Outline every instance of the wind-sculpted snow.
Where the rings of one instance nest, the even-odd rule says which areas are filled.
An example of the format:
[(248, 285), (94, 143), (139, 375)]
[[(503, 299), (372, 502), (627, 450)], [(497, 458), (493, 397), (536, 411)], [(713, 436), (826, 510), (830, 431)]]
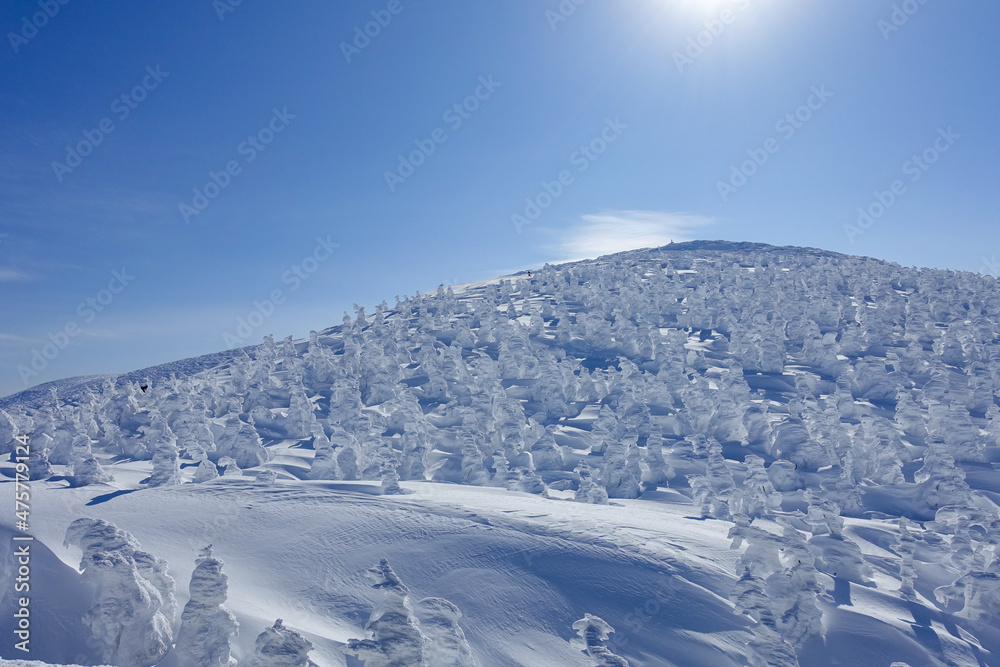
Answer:
[(223, 562), (212, 555), (212, 549), (210, 545), (202, 551), (192, 575), (189, 590), (190, 597), (181, 614), (181, 624), (176, 640), (177, 655), (182, 664), (194, 667), (235, 667), (236, 661), (230, 655), (230, 639), (237, 634), (239, 626), (233, 614), (223, 606), (228, 594), (228, 578), (222, 570)]
[[(625, 610), (608, 596), (561, 597), (566, 623), (532, 615), (533, 639), (512, 639), (477, 617), (498, 590), (480, 583), (461, 600), (462, 613), (437, 595), (413, 603), (387, 590), (384, 616), (369, 615), (354, 597), (333, 613), (339, 644), (371, 664), (1000, 664), (1000, 290), (991, 276), (932, 270), (813, 250), (760, 245), (691, 242), (540, 269), (378, 304), (372, 313), (358, 305), (342, 324), (298, 341), (267, 337), (260, 346), (111, 378), (90, 378), (3, 400), (0, 412), (0, 453), (12, 454), (14, 437), (27, 433), (34, 445), (28, 467), (33, 485), (95, 502), (76, 516), (109, 511), (137, 495), (279, 497), (288, 488), (328, 489), (356, 494), (356, 502), (441, 511), (421, 489), (463, 488), (463, 502), (493, 502), (489, 517), (471, 523), (532, 531), (572, 508), (573, 516), (604, 517), (620, 508), (682, 511), (684, 521), (732, 548), (678, 553), (657, 524), (627, 529), (577, 518), (552, 553), (584, 540), (614, 542), (624, 530), (626, 549), (675, 569), (703, 559), (714, 570), (688, 597)], [(97, 539), (91, 567), (108, 591), (123, 590), (137, 548), (108, 527), (87, 528), (122, 548), (98, 550), (98, 539), (72, 528), (80, 544)], [(306, 660), (306, 643), (322, 648), (323, 625), (298, 619), (264, 632), (256, 659)], [(699, 631), (637, 640), (670, 604), (710, 616)], [(222, 603), (193, 602), (220, 621), (204, 641), (206, 664), (224, 664), (222, 638), (230, 626)], [(581, 630), (598, 638), (600, 623), (620, 630), (590, 647), (588, 658), (570, 644), (567, 627), (581, 617), (593, 623)], [(557, 509), (511, 524), (503, 508), (516, 502)], [(278, 615), (230, 608), (256, 634)], [(219, 514), (217, 530), (192, 536), (201, 544), (224, 539), (233, 523)], [(603, 591), (600, 571), (574, 583)], [(514, 565), (496, 559), (496, 587)], [(321, 532), (342, 517), (318, 518), (311, 528)], [(234, 645), (234, 658), (254, 660), (253, 649)], [(725, 623), (705, 610), (726, 608)]]
[(369, 639), (349, 639), (344, 651), (360, 658), (366, 667), (478, 667), (464, 634), (458, 623), (461, 613), (455, 605), (442, 598), (425, 598), (413, 605), (409, 599), (409, 591), (392, 569), (387, 559), (382, 557), (379, 563), (367, 571), (373, 588), (384, 592), (384, 599), (371, 615), (365, 627)]
[(133, 536), (100, 519), (79, 519), (70, 525), (65, 538), (66, 545), (79, 547), (84, 554), (80, 565), (83, 572), (83, 580), (96, 591), (96, 604), (82, 619), (89, 629), (94, 642), (101, 647), (101, 658), (118, 667), (153, 667), (166, 655), (172, 640), (171, 623), (174, 613), (173, 580), (166, 572), (166, 563), (139, 549), (139, 545)]

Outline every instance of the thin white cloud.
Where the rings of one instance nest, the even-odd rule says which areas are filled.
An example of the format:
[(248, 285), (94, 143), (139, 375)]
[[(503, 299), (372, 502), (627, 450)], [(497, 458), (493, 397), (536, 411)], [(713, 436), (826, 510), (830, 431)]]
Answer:
[(565, 259), (559, 261), (570, 261), (590, 258), (633, 249), (662, 246), (672, 242), (690, 241), (698, 238), (699, 230), (713, 223), (713, 219), (693, 214), (635, 210), (620, 210), (582, 216), (582, 223), (560, 233), (564, 235), (557, 241), (556, 248)]
[(4, 268), (0, 268), (0, 281), (7, 281), (7, 282), (28, 280), (28, 275), (13, 269)]
[(21, 343), (32, 343), (36, 342), (36, 339), (24, 337), (22, 336), (11, 334), (0, 333), (0, 343), (6, 342)]

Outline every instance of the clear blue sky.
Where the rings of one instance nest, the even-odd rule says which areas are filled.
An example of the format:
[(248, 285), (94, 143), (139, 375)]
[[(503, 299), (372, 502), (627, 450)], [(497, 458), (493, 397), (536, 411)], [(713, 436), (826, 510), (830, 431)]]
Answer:
[[(0, 177), (0, 395), (60, 377), (128, 370), (230, 347), (237, 335), (254, 344), (267, 333), (300, 335), (340, 322), (344, 309), (541, 264), (675, 239), (715, 238), (813, 246), (916, 264), (979, 271), (1000, 254), (997, 120), (1000, 5), (992, 0), (903, 2), (884, 0), (629, 0), (572, 2), (553, 0), (438, 2), (423, 0), (227, 4), (227, 0), (167, 3), (48, 1), (11, 0), (2, 9), (0, 108), (3, 124)], [(281, 301), (249, 331), (236, 326), (277, 290)], [(848, 234), (862, 207), (880, 215)], [(420, 149), (434, 152), (400, 168), (399, 157)], [(34, 350), (49, 356), (26, 378)]]

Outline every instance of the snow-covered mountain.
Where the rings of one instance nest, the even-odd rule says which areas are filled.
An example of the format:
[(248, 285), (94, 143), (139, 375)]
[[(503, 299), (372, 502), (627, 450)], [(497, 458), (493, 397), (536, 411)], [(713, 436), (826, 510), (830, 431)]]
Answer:
[[(208, 665), (420, 667), (743, 665), (1000, 665), (1000, 290), (992, 276), (922, 269), (816, 250), (744, 243), (692, 242), (555, 266), (382, 304), (300, 341), (286, 340), (115, 376), (62, 381), (0, 401), (0, 467), (9, 510), (0, 513), (0, 656), (11, 659), (126, 667)], [(30, 654), (19, 650), (19, 556), (30, 543)], [(27, 532), (13, 511), (17, 470), (31, 478)], [(27, 434), (31, 455), (16, 442)]]

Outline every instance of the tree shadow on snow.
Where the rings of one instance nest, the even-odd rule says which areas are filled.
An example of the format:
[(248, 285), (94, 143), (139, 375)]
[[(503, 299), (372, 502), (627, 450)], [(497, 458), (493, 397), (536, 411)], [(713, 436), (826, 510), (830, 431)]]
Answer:
[(109, 501), (117, 497), (134, 492), (137, 489), (124, 489), (96, 496), (86, 503), (87, 506), (91, 506), (101, 504)]
[(834, 577), (834, 587), (831, 593), (835, 603), (839, 606), (853, 606), (851, 598), (851, 584), (848, 580), (838, 577)]
[(933, 619), (931, 610), (918, 603), (910, 601), (906, 604), (913, 617), (914, 621), (910, 626), (918, 642), (930, 651), (936, 654), (940, 655), (943, 649), (940, 639), (932, 626)]

